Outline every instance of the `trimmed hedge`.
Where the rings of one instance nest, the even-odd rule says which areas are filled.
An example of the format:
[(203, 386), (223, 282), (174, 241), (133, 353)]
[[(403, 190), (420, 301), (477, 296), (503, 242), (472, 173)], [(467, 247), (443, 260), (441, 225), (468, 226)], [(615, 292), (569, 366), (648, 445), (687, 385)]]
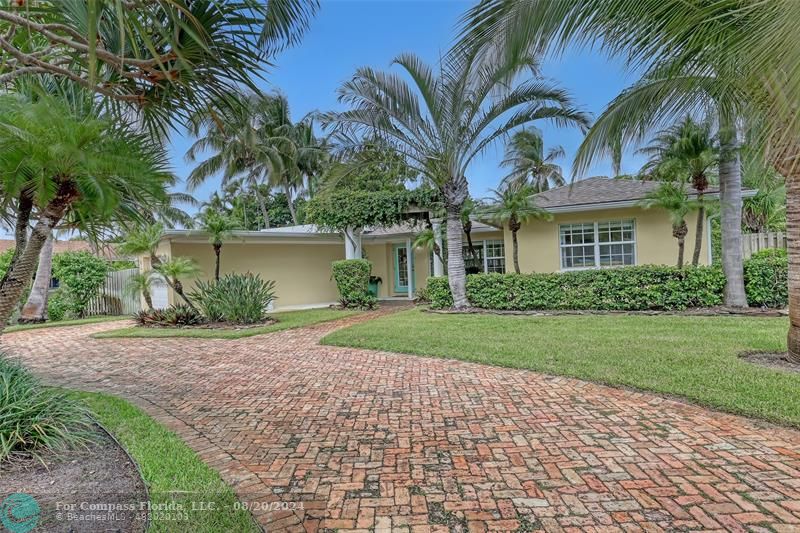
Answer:
[(766, 249), (753, 254), (744, 264), (744, 272), (747, 298), (750, 306), (779, 307), (785, 307), (788, 303), (788, 257), (786, 249)]
[(332, 262), (333, 276), (340, 294), (340, 303), (344, 308), (372, 309), (377, 302), (377, 298), (369, 293), (369, 280), (372, 266), (371, 262), (365, 259), (350, 259)]
[[(679, 268), (664, 266), (639, 266), (633, 267), (553, 273), (515, 274), (480, 274), (467, 276), (467, 295), (472, 305), (481, 308), (503, 310), (671, 310), (721, 305), (725, 279), (721, 271), (713, 267)], [(446, 276), (428, 279), (428, 292), (433, 308), (443, 308), (453, 306)]]

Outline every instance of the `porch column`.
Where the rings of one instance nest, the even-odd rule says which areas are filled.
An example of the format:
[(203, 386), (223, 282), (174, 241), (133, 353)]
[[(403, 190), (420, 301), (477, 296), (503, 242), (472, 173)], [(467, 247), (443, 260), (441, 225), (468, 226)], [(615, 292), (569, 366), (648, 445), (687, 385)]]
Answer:
[(406, 242), (407, 276), (408, 281), (407, 285), (408, 299), (412, 301), (414, 297), (413, 292), (413, 253), (412, 242), (410, 238), (406, 238)]
[[(441, 253), (443, 249), (443, 242), (441, 232), (441, 221), (437, 219), (431, 221), (434, 234), (434, 239), (437, 246)], [(434, 253), (433, 260), (433, 276), (444, 276), (444, 266), (442, 261), (436, 253)]]
[(362, 228), (349, 227), (344, 230), (345, 250), (345, 259), (358, 259), (362, 258), (362, 251), (361, 238)]

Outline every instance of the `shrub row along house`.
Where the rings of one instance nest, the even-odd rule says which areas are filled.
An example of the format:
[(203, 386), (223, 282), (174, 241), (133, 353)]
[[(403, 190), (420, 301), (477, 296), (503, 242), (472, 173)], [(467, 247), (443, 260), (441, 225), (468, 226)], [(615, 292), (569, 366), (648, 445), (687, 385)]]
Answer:
[[(640, 203), (661, 184), (653, 182), (595, 177), (537, 194), (535, 203), (552, 214), (552, 220), (534, 220), (523, 225), (518, 234), (521, 272), (553, 272), (647, 264), (675, 265), (677, 247), (668, 213), (661, 209), (644, 209)], [(360, 233), (354, 250), (346, 251), (347, 245), (341, 234), (324, 231), (313, 225), (290, 226), (257, 231), (235, 231), (225, 240), (221, 257), (221, 272), (253, 272), (276, 282), (277, 295), (276, 310), (328, 305), (337, 301), (339, 293), (331, 276), (331, 262), (355, 255), (367, 258), (372, 264), (372, 275), (381, 279), (377, 292), (380, 299), (411, 298), (416, 290), (425, 287), (428, 277), (443, 275), (444, 268), (438, 256), (429, 249), (413, 247), (414, 238), (420, 227), (409, 224), (385, 228), (367, 229)], [(472, 225), (471, 235), (475, 252), (474, 267), (483, 272), (505, 272), (511, 269), (512, 244), (510, 230), (475, 221)], [(158, 254), (163, 257), (183, 256), (195, 259), (207, 280), (213, 276), (215, 256), (205, 234), (190, 230), (168, 230), (160, 244)], [(700, 264), (711, 264), (710, 227), (706, 220), (702, 234)], [(154, 306), (163, 307), (176, 301), (165, 285), (160, 285), (153, 292)], [(686, 250), (695, 248), (696, 211), (687, 215)], [(718, 190), (711, 188), (704, 193), (707, 200), (718, 199)], [(150, 259), (144, 257), (141, 263), (147, 268)]]

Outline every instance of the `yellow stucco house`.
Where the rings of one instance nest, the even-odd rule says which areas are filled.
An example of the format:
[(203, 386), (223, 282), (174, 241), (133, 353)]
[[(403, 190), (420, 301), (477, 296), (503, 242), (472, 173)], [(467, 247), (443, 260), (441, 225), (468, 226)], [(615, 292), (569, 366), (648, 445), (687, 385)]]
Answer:
[[(535, 221), (524, 225), (518, 234), (520, 266), (523, 272), (549, 272), (646, 264), (676, 264), (677, 247), (667, 213), (659, 209), (643, 209), (637, 205), (658, 183), (611, 179), (599, 177), (583, 180), (536, 195), (536, 203), (553, 214), (552, 221)], [(443, 274), (443, 266), (429, 249), (413, 249), (412, 242), (420, 228), (409, 225), (365, 230), (355, 235), (355, 242), (339, 234), (321, 231), (311, 224), (254, 231), (237, 231), (224, 243), (221, 256), (221, 272), (253, 272), (276, 282), (277, 297), (275, 309), (292, 309), (327, 305), (337, 301), (338, 294), (331, 276), (331, 262), (353, 256), (363, 256), (373, 263), (373, 275), (382, 278), (378, 295), (380, 299), (409, 298), (417, 288), (424, 287), (429, 276)], [(475, 221), (472, 236), (479, 264), (484, 272), (513, 272), (511, 231)], [(192, 230), (169, 230), (157, 250), (162, 257), (183, 256), (196, 259), (207, 280), (214, 272), (214, 254), (206, 235)], [(687, 217), (686, 258), (690, 261), (695, 239), (696, 213)], [(710, 264), (710, 226), (705, 224), (699, 263)], [(166, 306), (175, 300), (164, 284), (153, 293), (155, 306)], [(705, 192), (708, 199), (718, 198), (718, 189)], [(142, 258), (143, 267), (148, 268), (148, 259)]]

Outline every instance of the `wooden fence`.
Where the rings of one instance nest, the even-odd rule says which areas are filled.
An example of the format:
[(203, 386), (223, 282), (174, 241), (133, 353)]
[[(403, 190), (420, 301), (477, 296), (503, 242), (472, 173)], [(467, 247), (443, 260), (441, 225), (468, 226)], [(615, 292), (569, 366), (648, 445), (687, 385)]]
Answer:
[(744, 260), (750, 257), (755, 253), (763, 249), (778, 248), (786, 248), (787, 244), (786, 237), (783, 232), (770, 232), (768, 233), (754, 233), (742, 235), (742, 249)]
[(141, 306), (139, 297), (128, 293), (125, 289), (129, 279), (139, 272), (137, 268), (108, 272), (106, 280), (96, 296), (89, 303), (86, 310), (86, 316), (105, 315), (130, 315), (140, 310)]

